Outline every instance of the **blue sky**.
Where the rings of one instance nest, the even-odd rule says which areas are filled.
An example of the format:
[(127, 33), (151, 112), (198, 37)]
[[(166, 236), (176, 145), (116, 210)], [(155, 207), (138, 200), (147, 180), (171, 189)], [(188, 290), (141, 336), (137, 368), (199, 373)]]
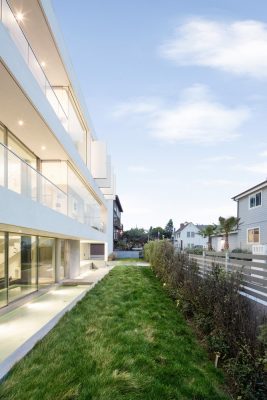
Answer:
[(267, 116), (267, 0), (258, 1), (170, 0), (101, 0), (97, 1), (79, 0), (53, 0), (54, 8), (88, 107), (97, 136), (107, 142), (117, 175), (117, 191), (124, 209), (123, 222), (126, 229), (135, 226), (144, 227), (164, 225), (172, 218), (176, 227), (182, 222), (208, 223), (217, 222), (219, 216), (227, 216), (236, 214), (235, 204), (230, 197), (267, 178)]

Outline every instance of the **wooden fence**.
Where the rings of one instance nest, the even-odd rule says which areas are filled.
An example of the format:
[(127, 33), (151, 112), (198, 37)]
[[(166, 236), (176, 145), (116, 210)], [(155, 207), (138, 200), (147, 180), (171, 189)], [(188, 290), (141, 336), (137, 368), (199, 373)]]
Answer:
[(227, 272), (239, 272), (242, 277), (242, 284), (240, 293), (266, 306), (267, 306), (267, 255), (249, 254), (244, 253), (212, 252), (203, 252), (203, 255), (190, 255), (190, 259), (194, 259), (197, 263), (201, 275), (209, 274), (214, 265), (219, 265)]

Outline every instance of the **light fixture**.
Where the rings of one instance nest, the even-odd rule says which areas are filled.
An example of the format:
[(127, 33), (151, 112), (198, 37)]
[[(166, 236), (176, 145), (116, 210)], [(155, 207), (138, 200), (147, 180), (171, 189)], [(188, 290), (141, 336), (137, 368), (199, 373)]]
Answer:
[(24, 14), (21, 12), (17, 12), (16, 15), (16, 19), (20, 22), (22, 22), (24, 18)]
[(44, 61), (43, 62), (42, 60), (41, 65), (44, 69), (46, 66), (46, 62)]
[(41, 146), (41, 150), (46, 150), (46, 146), (42, 145), (44, 146)]
[(24, 121), (23, 120), (19, 120), (18, 123), (19, 126), (23, 126), (24, 125)]

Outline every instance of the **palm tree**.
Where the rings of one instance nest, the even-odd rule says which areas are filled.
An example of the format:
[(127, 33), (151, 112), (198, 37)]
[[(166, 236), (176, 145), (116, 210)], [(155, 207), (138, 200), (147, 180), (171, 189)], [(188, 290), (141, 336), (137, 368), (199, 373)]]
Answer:
[(211, 251), (212, 249), (212, 235), (214, 235), (217, 229), (217, 225), (213, 224), (214, 225), (208, 225), (200, 231), (200, 233), (203, 237), (207, 237), (208, 239), (208, 251)]
[(240, 219), (233, 216), (226, 218), (220, 216), (219, 219), (219, 223), (220, 223), (219, 227), (219, 231), (224, 234), (225, 241), (224, 246), (224, 250), (228, 250), (229, 248), (229, 233), (234, 230), (238, 228), (238, 226)]

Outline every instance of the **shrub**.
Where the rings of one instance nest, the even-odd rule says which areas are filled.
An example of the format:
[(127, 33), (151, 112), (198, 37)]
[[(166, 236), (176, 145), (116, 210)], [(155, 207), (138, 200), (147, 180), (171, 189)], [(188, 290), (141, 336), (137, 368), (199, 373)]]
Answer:
[(220, 363), (224, 368), (228, 375), (233, 395), (243, 400), (264, 399), (267, 388), (266, 383), (267, 345), (267, 325), (260, 326), (266, 319), (256, 310), (252, 301), (238, 293), (242, 282), (240, 274), (234, 273), (228, 274), (219, 266), (214, 264), (211, 272), (203, 278), (199, 273), (199, 269), (194, 260), (190, 259), (186, 253), (176, 253), (170, 242), (160, 241), (148, 242), (145, 248), (145, 259), (150, 262), (155, 273), (161, 281), (165, 284), (168, 291), (186, 317), (191, 318), (197, 328), (203, 336), (211, 353), (220, 352)]

